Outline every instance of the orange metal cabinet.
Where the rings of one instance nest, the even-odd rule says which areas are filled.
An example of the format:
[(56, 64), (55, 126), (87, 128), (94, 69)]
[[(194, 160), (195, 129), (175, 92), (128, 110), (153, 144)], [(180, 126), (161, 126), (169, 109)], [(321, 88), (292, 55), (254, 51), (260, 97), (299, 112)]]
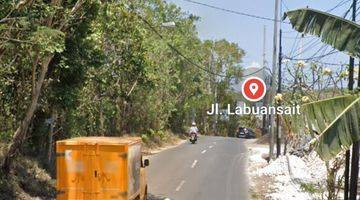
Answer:
[(104, 200), (111, 199), (126, 200), (144, 196), (142, 193), (144, 183), (139, 182), (144, 180), (141, 164), (141, 138), (93, 137), (81, 137), (66, 140), (58, 141), (56, 145), (57, 165), (57, 200), (64, 200), (80, 199), (89, 200)]

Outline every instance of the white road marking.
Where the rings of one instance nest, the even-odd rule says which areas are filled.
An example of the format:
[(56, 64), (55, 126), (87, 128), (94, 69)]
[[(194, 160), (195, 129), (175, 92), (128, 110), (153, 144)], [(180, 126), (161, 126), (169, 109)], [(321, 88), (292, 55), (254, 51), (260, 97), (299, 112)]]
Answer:
[(192, 162), (191, 168), (194, 168), (196, 165), (198, 161), (196, 160), (194, 160), (193, 164)]
[(182, 180), (176, 189), (176, 191), (180, 191), (185, 182), (185, 180)]
[(213, 148), (212, 144), (210, 147), (209, 145), (209, 149)]
[(204, 150), (200, 153), (204, 154), (207, 150)]

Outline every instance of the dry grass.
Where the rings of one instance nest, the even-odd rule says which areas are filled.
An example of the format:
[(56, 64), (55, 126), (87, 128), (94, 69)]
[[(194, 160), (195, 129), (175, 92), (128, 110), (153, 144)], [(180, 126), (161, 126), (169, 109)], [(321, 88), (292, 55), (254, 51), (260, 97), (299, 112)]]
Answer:
[(146, 156), (147, 155), (153, 154), (165, 149), (178, 145), (182, 140), (183, 142), (183, 138), (181, 138), (177, 135), (170, 133), (167, 136), (161, 140), (151, 140), (145, 143), (144, 141), (143, 152)]
[[(51, 178), (47, 172), (43, 169), (39, 167), (38, 163), (34, 160), (20, 156), (15, 160), (15, 161), (10, 174), (6, 175), (4, 174), (0, 174), (0, 199), (16, 199), (23, 200), (46, 199), (55, 199), (56, 195), (55, 180)], [(3, 152), (3, 149), (0, 144), (0, 151)], [(0, 158), (2, 161), (2, 154), (0, 154)]]

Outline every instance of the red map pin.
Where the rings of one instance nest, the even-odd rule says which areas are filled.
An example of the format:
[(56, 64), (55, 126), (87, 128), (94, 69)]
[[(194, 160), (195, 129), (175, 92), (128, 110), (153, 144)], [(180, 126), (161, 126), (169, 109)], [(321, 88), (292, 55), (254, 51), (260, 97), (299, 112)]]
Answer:
[(255, 77), (249, 77), (243, 82), (242, 87), (242, 93), (245, 98), (250, 101), (255, 102), (260, 100), (265, 96), (266, 92), (266, 87), (265, 83), (261, 78)]

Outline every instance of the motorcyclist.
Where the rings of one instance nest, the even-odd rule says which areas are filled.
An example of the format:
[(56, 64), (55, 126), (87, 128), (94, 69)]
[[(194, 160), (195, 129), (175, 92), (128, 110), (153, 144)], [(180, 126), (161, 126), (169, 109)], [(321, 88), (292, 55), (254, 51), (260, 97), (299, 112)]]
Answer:
[(198, 135), (198, 131), (199, 131), (197, 127), (195, 122), (192, 122), (192, 123), (191, 127), (190, 127), (188, 132), (190, 137), (191, 133), (195, 133), (197, 137)]

